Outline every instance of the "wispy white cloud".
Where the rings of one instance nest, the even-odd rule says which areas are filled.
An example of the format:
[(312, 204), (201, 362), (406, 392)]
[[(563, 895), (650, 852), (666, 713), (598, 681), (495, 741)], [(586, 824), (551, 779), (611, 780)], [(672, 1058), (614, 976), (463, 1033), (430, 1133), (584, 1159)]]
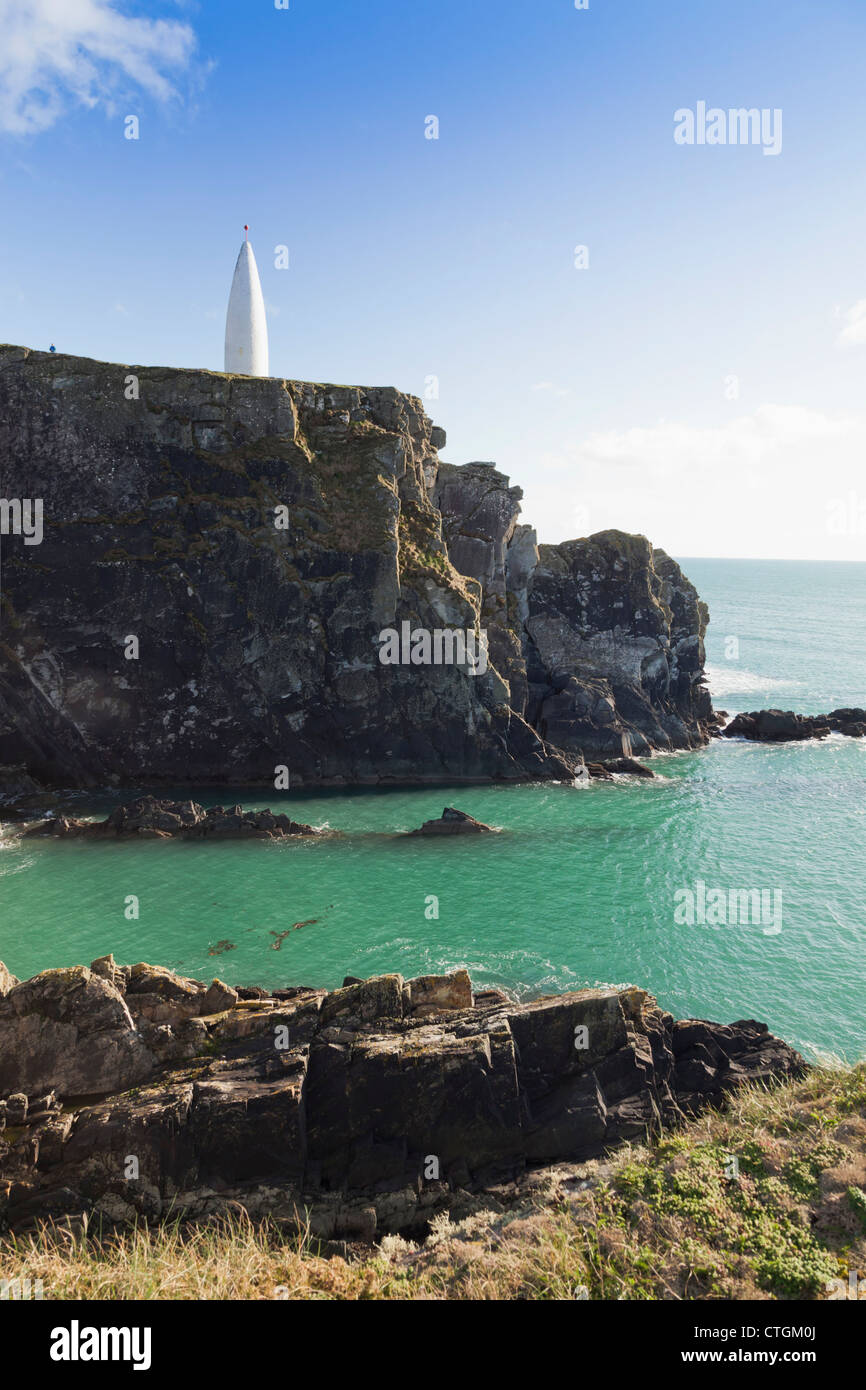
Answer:
[(136, 18), (120, 13), (113, 0), (0, 0), (0, 131), (21, 135), (36, 134), (49, 128), (72, 106), (114, 110), (119, 100), (139, 91), (163, 103), (177, 96), (176, 77), (189, 65), (197, 42), (191, 26), (177, 21)]
[(839, 337), (840, 344), (848, 346), (866, 345), (866, 297), (856, 303), (844, 313), (845, 325)]
[(803, 407), (765, 404), (749, 415), (743, 415), (717, 427), (701, 427), (662, 420), (651, 426), (593, 434), (575, 449), (577, 461), (593, 470), (636, 472), (642, 479), (655, 481), (727, 469), (764, 475), (792, 452), (824, 444), (831, 446), (853, 435), (859, 440), (863, 440), (863, 424)]
[(541, 381), (532, 384), (530, 388), (534, 393), (552, 393), (559, 397), (564, 397), (571, 394), (570, 389), (557, 386), (556, 383), (549, 381)]
[(564, 442), (560, 449), (540, 456), (546, 479), (540, 488), (527, 489), (526, 511), (545, 539), (562, 539), (612, 527), (643, 533), (672, 553), (863, 559), (866, 529), (856, 518), (866, 511), (862, 461), (866, 454), (866, 417), (769, 403), (711, 427), (664, 419), (631, 429), (607, 431)]

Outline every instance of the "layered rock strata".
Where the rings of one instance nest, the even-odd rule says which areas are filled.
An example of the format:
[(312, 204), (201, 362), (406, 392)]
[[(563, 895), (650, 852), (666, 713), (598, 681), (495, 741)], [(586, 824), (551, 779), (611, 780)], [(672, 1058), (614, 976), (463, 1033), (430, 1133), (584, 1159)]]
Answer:
[(592, 1158), (625, 1139), (638, 1139), (718, 1101), (738, 1082), (788, 1077), (803, 1070), (802, 1058), (756, 1022), (677, 1021), (641, 989), (594, 989), (515, 1004), (496, 990), (474, 995), (466, 971), (405, 981), (398, 973), (351, 983), (335, 991), (296, 988), (275, 993), (187, 979), (152, 965), (117, 966), (110, 955), (86, 967), (48, 971), (22, 983), (0, 966), (0, 1222), (21, 1230), (45, 1218), (77, 1221), (87, 1211), (109, 1222), (174, 1215), (203, 1216), (241, 1202), (250, 1212), (292, 1221), (308, 1213), (315, 1234), (348, 1239), (423, 1229), (437, 1210), (465, 1210), (475, 1192), (512, 1189), (532, 1167)]

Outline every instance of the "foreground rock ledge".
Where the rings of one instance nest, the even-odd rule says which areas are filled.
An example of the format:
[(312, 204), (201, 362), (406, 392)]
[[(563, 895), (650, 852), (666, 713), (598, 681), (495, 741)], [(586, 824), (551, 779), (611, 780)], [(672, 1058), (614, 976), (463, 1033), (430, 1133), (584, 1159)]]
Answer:
[(516, 1004), (498, 990), (474, 994), (467, 971), (408, 980), (390, 973), (335, 990), (238, 988), (188, 979), (147, 963), (119, 967), (109, 955), (85, 967), (47, 971), (22, 984), (0, 964), (0, 1224), (22, 1230), (46, 1219), (76, 1223), (86, 1211), (109, 1223), (174, 1215), (201, 1217), (239, 1202), (252, 1214), (293, 1222), (308, 1211), (313, 1233), (323, 1238), (368, 1239), (390, 1232), (420, 1233), (438, 1211), (466, 1212), (481, 1193), (496, 1192), (504, 1203), (525, 1185), (530, 1168), (591, 1159), (622, 1140), (640, 1138), (720, 1100), (741, 1081), (780, 1079), (802, 1074), (805, 1064), (799, 1055), (753, 1020), (725, 1025), (675, 1019), (638, 988), (585, 990)]

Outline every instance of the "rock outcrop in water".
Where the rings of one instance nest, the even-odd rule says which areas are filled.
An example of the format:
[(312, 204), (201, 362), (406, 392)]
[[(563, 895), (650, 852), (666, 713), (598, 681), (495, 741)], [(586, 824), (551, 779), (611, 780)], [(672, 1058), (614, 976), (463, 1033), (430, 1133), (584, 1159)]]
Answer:
[(43, 836), (100, 839), (134, 836), (138, 838), (180, 838), (186, 840), (239, 839), (258, 838), (274, 839), (320, 834), (308, 824), (294, 822), (287, 815), (266, 810), (246, 812), (238, 805), (229, 810), (221, 806), (205, 809), (194, 801), (175, 802), (147, 796), (113, 809), (105, 821), (95, 822), (62, 816), (51, 817), (38, 822), (25, 833), (29, 836)]
[(815, 738), (822, 739), (835, 732), (852, 737), (866, 737), (866, 708), (841, 708), (824, 715), (808, 716), (775, 709), (737, 714), (721, 732), (727, 738), (741, 737), (752, 741), (769, 742), (802, 741)]
[(455, 808), (446, 807), (440, 818), (424, 822), (422, 826), (409, 833), (414, 836), (435, 836), (473, 835), (494, 832), (492, 827)]
[(466, 971), (405, 981), (398, 973), (349, 984), (337, 991), (233, 989), (217, 980), (208, 985), (151, 965), (117, 966), (110, 955), (83, 967), (46, 972), (20, 984), (0, 966), (0, 1222), (16, 1229), (93, 1212), (106, 1221), (205, 1215), (240, 1202), (250, 1211), (289, 1219), (308, 1211), (316, 1235), (369, 1238), (390, 1231), (422, 1230), (437, 1210), (465, 1208), (473, 1192), (514, 1184), (529, 1167), (597, 1156), (623, 1139), (641, 1137), (721, 1099), (738, 1082), (798, 1075), (803, 1060), (759, 1023), (677, 1022), (641, 989), (586, 990), (516, 1005), (494, 990), (474, 996)]
[[(244, 812), (239, 805), (229, 810), (221, 806), (205, 809), (194, 801), (177, 802), (146, 796), (115, 808), (104, 821), (92, 821), (60, 815), (47, 817), (36, 822), (24, 832), (25, 837), (82, 838), (97, 840), (124, 838), (176, 838), (191, 841), (263, 838), (270, 839), (326, 834), (308, 824), (294, 822), (285, 814), (275, 814), (270, 809)], [(448, 836), (493, 833), (494, 828), (455, 808), (446, 807), (440, 818), (428, 821), (408, 834), (412, 836)], [(643, 775), (652, 776), (647, 770), (641, 769)]]
[[(532, 528), (518, 524), (520, 491), (489, 465), (447, 466), (437, 456), (446, 436), (426, 416), (419, 400), (394, 390), (341, 387), (186, 370), (128, 367), (4, 346), (0, 350), (0, 450), (6, 499), (42, 503), (42, 537), (4, 536), (0, 700), (0, 763), (52, 785), (273, 784), (278, 768), (296, 785), (572, 777), (584, 760), (704, 743), (713, 722), (710, 699), (702, 680), (706, 609), (677, 565), (643, 538), (612, 531), (557, 546), (537, 546)], [(447, 633), (471, 645), (485, 631), (485, 661), (473, 663), (449, 642), (429, 661), (423, 644)], [(394, 665), (380, 661), (382, 633), (404, 633), (409, 637)]]
[(632, 758), (624, 757), (616, 759), (610, 759), (601, 763), (587, 763), (587, 770), (591, 778), (612, 779), (614, 775), (628, 775), (646, 779), (655, 777), (655, 773)]

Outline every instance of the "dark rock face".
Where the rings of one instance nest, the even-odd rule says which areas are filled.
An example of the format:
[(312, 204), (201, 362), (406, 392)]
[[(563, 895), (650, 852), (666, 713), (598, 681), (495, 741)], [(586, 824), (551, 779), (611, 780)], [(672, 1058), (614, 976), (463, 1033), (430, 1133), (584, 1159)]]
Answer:
[(411, 832), (412, 836), (433, 836), (474, 834), (492, 832), (493, 828), (479, 821), (467, 814), (454, 808), (445, 807), (441, 818), (425, 822), (421, 827)]
[(474, 676), (458, 665), (382, 665), (378, 635), (408, 620), (414, 629), (477, 631), (480, 591), (451, 566), (425, 480), (437, 463), (433, 429), (418, 400), (390, 389), (366, 390), (190, 371), (128, 367), (8, 347), (0, 349), (0, 445), (6, 495), (44, 501), (44, 540), (29, 547), (21, 536), (4, 538), (3, 643), (0, 653), (0, 762), (21, 762), (41, 781), (71, 785), (154, 782), (275, 784), (275, 769), (287, 768), (293, 785), (570, 776), (575, 762), (550, 751), (507, 703), (507, 687), (493, 668)]
[(7, 808), (11, 809), (13, 815), (18, 813), (20, 807), (22, 811), (32, 804), (37, 804), (43, 790), (37, 782), (29, 775), (25, 764), (0, 766), (0, 807), (7, 813)]
[(741, 737), (752, 741), (773, 742), (800, 741), (813, 738), (824, 739), (833, 731), (852, 737), (866, 737), (866, 708), (840, 708), (825, 715), (807, 716), (775, 709), (739, 714), (721, 731), (723, 737)]
[[(352, 983), (339, 990), (233, 991), (217, 980), (209, 987), (146, 964), (120, 968), (107, 956), (92, 968), (49, 972), (12, 987), (0, 1003), (0, 1180), (0, 1222), (21, 1229), (40, 1219), (95, 1212), (109, 1222), (171, 1214), (204, 1215), (239, 1200), (252, 1212), (283, 1216), (309, 1209), (315, 1234), (353, 1238), (420, 1229), (437, 1210), (459, 1207), (469, 1193), (520, 1179), (528, 1166), (596, 1156), (622, 1139), (642, 1136), (719, 1100), (740, 1081), (799, 1075), (803, 1059), (757, 1023), (676, 1022), (642, 990), (586, 990), (517, 1005), (495, 990), (473, 997), (467, 972), (407, 981), (395, 974)], [(138, 1177), (128, 1176), (129, 1156), (136, 1158)]]
[(176, 837), (187, 840), (245, 838), (280, 838), (296, 835), (313, 835), (319, 833), (310, 825), (294, 822), (285, 814), (274, 814), (269, 809), (244, 813), (239, 805), (230, 810), (218, 806), (206, 810), (194, 801), (176, 802), (145, 796), (113, 810), (105, 822), (90, 822), (59, 816), (39, 822), (25, 833), (29, 836), (104, 838), (128, 836), (159, 838)]
[[(274, 785), (278, 768), (296, 785), (574, 777), (585, 752), (600, 758), (704, 742), (712, 711), (701, 678), (706, 611), (676, 565), (642, 538), (611, 532), (539, 551), (532, 528), (518, 524), (520, 490), (485, 463), (456, 468), (438, 461), (445, 434), (430, 423), (419, 400), (397, 392), (112, 364), (0, 346), (0, 444), (6, 496), (43, 501), (44, 537), (32, 547), (20, 535), (4, 538), (3, 635), (0, 645), (0, 764), (17, 764), (16, 774), (52, 786), (159, 783)], [(405, 623), (414, 632), (488, 634), (487, 661), (474, 672), (459, 664), (382, 664), (380, 637)]]
[(525, 642), (530, 695), (526, 715), (544, 737), (566, 750), (580, 747), (588, 757), (644, 754), (659, 749), (698, 747), (708, 740), (712, 719), (711, 698), (703, 682), (704, 638), (709, 613), (676, 563), (641, 537), (610, 530), (581, 540), (539, 548), (539, 563), (528, 585)]
[(538, 546), (533, 528), (517, 524), (522, 493), (490, 464), (474, 463), (462, 467), (440, 464), (431, 495), (442, 514), (443, 533), (454, 564), (482, 586), (482, 618), (488, 631), (490, 658), (509, 683), (509, 703), (551, 744), (587, 759), (699, 746), (707, 741), (715, 723), (710, 696), (703, 682), (704, 644), (709, 612), (676, 563), (642, 537), (611, 530), (556, 546)]

